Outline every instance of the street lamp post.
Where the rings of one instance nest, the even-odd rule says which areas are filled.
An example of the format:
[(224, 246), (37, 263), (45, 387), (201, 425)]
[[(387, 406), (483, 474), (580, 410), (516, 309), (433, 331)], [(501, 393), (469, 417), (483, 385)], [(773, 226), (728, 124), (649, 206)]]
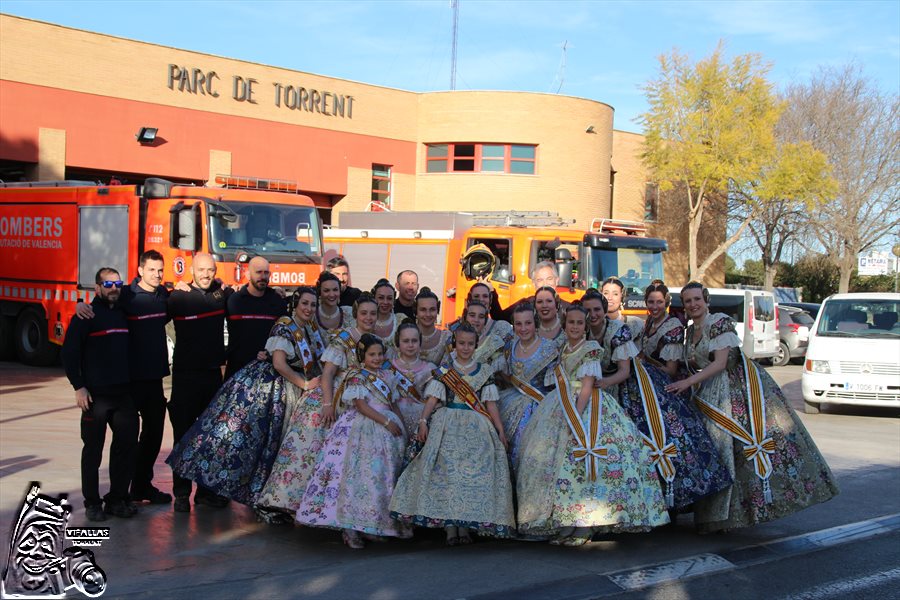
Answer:
[(895, 281), (894, 292), (897, 293), (900, 288), (900, 242), (892, 247), (892, 252), (895, 257)]

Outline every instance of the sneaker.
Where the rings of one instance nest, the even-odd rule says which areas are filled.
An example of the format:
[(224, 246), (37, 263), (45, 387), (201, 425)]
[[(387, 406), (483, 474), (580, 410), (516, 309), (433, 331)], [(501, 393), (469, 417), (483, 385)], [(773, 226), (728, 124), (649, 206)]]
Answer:
[(230, 502), (230, 500), (224, 496), (208, 494), (195, 494), (194, 499), (194, 503), (197, 505), (201, 505), (216, 508), (225, 508)]
[(176, 496), (174, 500), (173, 506), (173, 510), (176, 512), (189, 513), (191, 510), (190, 498), (186, 496)]
[(132, 505), (121, 500), (117, 501), (105, 503), (104, 512), (107, 514), (122, 518), (132, 518), (137, 512), (136, 508)]
[(147, 501), (151, 504), (167, 504), (172, 501), (172, 496), (169, 494), (164, 492), (151, 485), (148, 487), (139, 490), (132, 490), (132, 498), (136, 501)]
[(103, 509), (102, 505), (93, 505), (85, 507), (86, 518), (90, 521), (98, 522), (105, 521), (107, 517)]

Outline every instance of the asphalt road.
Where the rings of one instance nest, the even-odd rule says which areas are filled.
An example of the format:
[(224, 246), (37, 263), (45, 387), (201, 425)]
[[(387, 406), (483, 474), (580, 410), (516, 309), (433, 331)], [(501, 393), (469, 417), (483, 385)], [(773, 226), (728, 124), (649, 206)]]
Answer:
[[(198, 507), (189, 515), (173, 513), (170, 506), (144, 506), (136, 519), (107, 521), (111, 538), (93, 551), (109, 582), (105, 597), (166, 598), (361, 598), (383, 600), (418, 598), (520, 599), (643, 598), (900, 598), (900, 421), (896, 410), (826, 408), (820, 415), (802, 415), (798, 366), (768, 368), (781, 385), (836, 474), (842, 493), (834, 500), (768, 524), (723, 535), (696, 536), (687, 515), (676, 524), (647, 534), (608, 536), (580, 549), (561, 548), (539, 543), (485, 541), (468, 547), (445, 548), (441, 532), (423, 532), (410, 542), (391, 542), (352, 552), (341, 545), (337, 532), (258, 524), (248, 509), (235, 503), (223, 510)], [(0, 522), (11, 524), (31, 480), (41, 481), (43, 494), (69, 493), (74, 509), (69, 525), (86, 525), (80, 499), (78, 416), (73, 393), (59, 369), (35, 369), (0, 362)], [(172, 443), (168, 427), (156, 471), (156, 485), (171, 490), (171, 474), (163, 461)]]

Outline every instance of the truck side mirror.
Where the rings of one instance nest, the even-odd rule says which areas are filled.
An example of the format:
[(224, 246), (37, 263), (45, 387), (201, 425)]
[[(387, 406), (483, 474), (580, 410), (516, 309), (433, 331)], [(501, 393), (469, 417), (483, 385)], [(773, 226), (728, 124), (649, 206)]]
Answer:
[(574, 262), (570, 251), (566, 248), (557, 248), (555, 251), (555, 260), (559, 274), (559, 279), (558, 286), (562, 287), (573, 288), (573, 268)]
[(200, 214), (200, 203), (198, 202), (188, 208), (183, 202), (179, 202), (170, 208), (169, 246), (173, 248), (194, 252), (200, 251), (202, 238), (200, 230), (201, 221)]

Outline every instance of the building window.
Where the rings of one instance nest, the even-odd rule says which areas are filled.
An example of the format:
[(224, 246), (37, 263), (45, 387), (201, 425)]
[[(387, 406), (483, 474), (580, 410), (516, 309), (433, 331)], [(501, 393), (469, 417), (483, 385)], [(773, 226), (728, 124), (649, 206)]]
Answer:
[(658, 184), (649, 182), (645, 184), (644, 210), (645, 208), (644, 221), (649, 222), (656, 222), (658, 218), (659, 189)]
[(536, 145), (476, 143), (454, 143), (452, 144), (427, 144), (426, 159), (426, 173), (437, 173), (460, 172), (467, 173), (480, 172), (491, 173), (536, 174)]
[(372, 164), (372, 189), (371, 198), (372, 202), (378, 203), (384, 208), (391, 209), (391, 166), (379, 164)]

